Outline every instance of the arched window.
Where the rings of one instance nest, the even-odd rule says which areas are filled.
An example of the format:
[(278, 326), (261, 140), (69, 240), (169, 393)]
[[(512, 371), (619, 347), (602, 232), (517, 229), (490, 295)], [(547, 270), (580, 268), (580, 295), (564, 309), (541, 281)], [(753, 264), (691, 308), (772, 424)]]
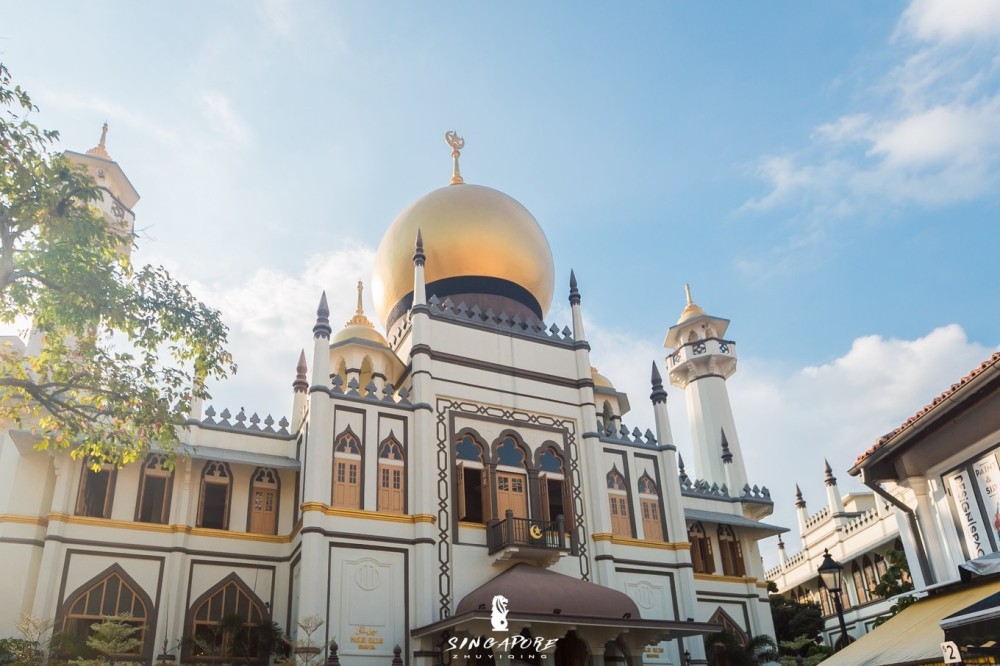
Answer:
[(872, 598), (878, 598), (875, 588), (878, 582), (878, 579), (875, 568), (870, 557), (867, 554), (863, 556), (863, 572), (868, 587), (869, 593)]
[(527, 480), (525, 462), (527, 457), (525, 451), (511, 436), (504, 438), (496, 450), (496, 500), (497, 518), (502, 519), (506, 516), (507, 511), (511, 511), (514, 517), (528, 518)]
[(233, 573), (198, 598), (190, 608), (188, 628), (191, 636), (188, 658), (198, 661), (238, 661), (242, 663), (268, 663), (269, 651), (266, 641), (270, 636), (269, 625), (270, 619), (265, 609), (265, 604)]
[(609, 401), (605, 400), (603, 403), (602, 416), (604, 433), (607, 433), (612, 426), (612, 422), (614, 418), (614, 415)]
[(361, 480), (362, 446), (360, 440), (349, 427), (336, 438), (333, 467), (334, 476), (332, 505), (339, 508), (356, 509), (361, 509)]
[(664, 533), (662, 515), (662, 503), (658, 489), (652, 478), (647, 474), (643, 474), (638, 481), (640, 508), (642, 518), (643, 532), (645, 540), (663, 542), (664, 538)]
[(711, 540), (706, 534), (703, 526), (701, 522), (695, 522), (689, 526), (689, 540), (691, 544), (691, 555), (693, 567), (695, 573), (705, 573), (710, 574), (715, 572), (715, 568), (714, 555)]
[(378, 510), (383, 512), (400, 514), (404, 513), (405, 501), (405, 468), (402, 447), (390, 432), (389, 437), (380, 444), (379, 450), (378, 471), (379, 479)]
[(556, 521), (561, 514), (564, 520), (566, 530), (572, 529), (571, 503), (569, 493), (569, 485), (566, 479), (564, 462), (561, 455), (554, 446), (550, 445), (541, 449), (538, 454), (539, 481), (542, 515), (545, 520)]
[(456, 460), (457, 516), (459, 521), (485, 524), (490, 517), (489, 479), (489, 470), (484, 464), (483, 445), (473, 434), (460, 434), (455, 447)]
[(867, 603), (871, 599), (868, 587), (863, 577), (862, 572), (857, 560), (853, 560), (851, 566), (852, 578), (856, 592), (859, 604)]
[[(363, 396), (368, 395), (367, 386), (372, 381), (373, 375), (373, 365), (370, 357), (366, 355), (362, 361), (359, 374), (359, 385), (360, 383), (359, 393)], [(373, 398), (378, 396), (369, 396)]]
[(278, 511), (280, 481), (277, 471), (271, 468), (259, 467), (254, 472), (251, 483), (250, 502), (250, 508), (248, 520), (248, 532), (273, 535), (277, 533)]
[(628, 538), (633, 536), (631, 525), (627, 485), (622, 474), (614, 467), (606, 475), (612, 531), (613, 535)]
[(740, 542), (729, 525), (720, 525), (718, 529), (718, 536), (720, 543), (724, 575), (741, 576), (745, 576), (745, 566)]
[(84, 461), (79, 490), (76, 511), (76, 515), (101, 518), (110, 518), (111, 514), (117, 469), (112, 464), (104, 464), (95, 470), (92, 466), (94, 462), (88, 459)]
[(150, 454), (146, 459), (141, 471), (140, 485), (137, 501), (135, 520), (139, 522), (165, 524), (169, 522), (170, 503), (173, 473), (167, 466), (167, 457), (162, 454)]
[(137, 656), (147, 652), (147, 638), (152, 639), (152, 633), (147, 625), (152, 604), (149, 598), (135, 581), (116, 563), (101, 574), (84, 585), (65, 602), (60, 631), (73, 635), (84, 641), (92, 634), (92, 625), (101, 622), (105, 617), (127, 613), (132, 616), (128, 623), (140, 628), (135, 637), (143, 643), (130, 654)]
[(197, 527), (227, 530), (229, 517), (232, 482), (231, 472), (228, 464), (216, 461), (209, 461), (204, 465), (201, 484), (201, 496), (199, 507)]
[(709, 620), (709, 622), (719, 624), (734, 637), (740, 646), (746, 646), (747, 642), (747, 634), (743, 627), (724, 610), (719, 606)]
[(820, 603), (822, 607), (824, 616), (831, 616), (834, 612), (834, 607), (831, 599), (829, 590), (825, 586), (821, 578), (819, 581), (819, 591)]

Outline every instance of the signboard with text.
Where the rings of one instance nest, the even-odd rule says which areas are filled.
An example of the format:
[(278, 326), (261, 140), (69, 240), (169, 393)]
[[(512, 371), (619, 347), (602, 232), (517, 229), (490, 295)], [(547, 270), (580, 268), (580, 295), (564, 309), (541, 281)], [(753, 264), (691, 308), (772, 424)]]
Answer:
[(992, 551), (991, 540), (986, 532), (987, 528), (974, 493), (969, 471), (962, 471), (948, 478), (949, 485), (953, 496), (969, 557), (974, 559), (982, 556)]
[(986, 510), (986, 522), (991, 532), (993, 549), (995, 552), (1000, 541), (1000, 464), (995, 453), (991, 452), (986, 456), (973, 463), (973, 471), (978, 489)]

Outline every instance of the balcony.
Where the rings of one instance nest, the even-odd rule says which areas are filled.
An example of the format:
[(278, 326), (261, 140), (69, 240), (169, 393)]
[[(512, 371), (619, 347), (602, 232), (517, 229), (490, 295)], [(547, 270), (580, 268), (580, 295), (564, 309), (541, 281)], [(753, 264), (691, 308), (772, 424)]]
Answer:
[(509, 561), (523, 561), (544, 566), (548, 566), (554, 563), (565, 553), (571, 551), (571, 540), (566, 531), (564, 516), (559, 515), (555, 521), (547, 521), (516, 517), (508, 510), (504, 519), (491, 521), (487, 527), (487, 543), (489, 555), (496, 556), (494, 564)]

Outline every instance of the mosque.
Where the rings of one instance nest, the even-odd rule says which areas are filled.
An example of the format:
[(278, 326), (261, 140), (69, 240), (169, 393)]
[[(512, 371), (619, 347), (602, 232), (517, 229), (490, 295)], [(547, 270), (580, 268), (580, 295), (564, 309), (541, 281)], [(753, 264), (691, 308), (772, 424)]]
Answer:
[[(705, 637), (726, 629), (742, 642), (773, 631), (758, 541), (787, 530), (762, 522), (774, 509), (769, 492), (749, 479), (725, 381), (737, 370), (736, 344), (727, 336), (729, 322), (688, 301), (665, 336), (665, 361), (653, 362), (649, 381), (654, 423), (626, 425), (631, 399), (592, 367), (582, 311), (584, 299), (574, 274), (555, 280), (551, 250), (540, 224), (516, 199), (489, 187), (465, 183), (458, 167), (462, 138), (448, 132), (453, 167), (450, 183), (417, 199), (386, 229), (372, 269), (377, 328), (360, 306), (342, 329), (331, 324), (325, 293), (319, 300), (310, 348), (297, 359), (288, 420), (195, 404), (174, 468), (154, 443), (141, 463), (95, 471), (65, 451), (35, 452), (30, 432), (9, 427), (0, 438), (0, 559), (4, 566), (0, 636), (14, 636), (22, 613), (52, 621), (54, 630), (82, 637), (104, 615), (130, 612), (142, 642), (134, 658), (147, 663), (219, 663), (231, 661), (239, 642), (244, 663), (269, 663), (262, 637), (272, 621), (293, 638), (301, 662), (355, 665), (486, 663), (613, 664), (706, 664)], [(66, 156), (89, 169), (102, 192), (104, 214), (131, 225), (138, 196), (121, 167), (108, 156), (103, 135), (98, 148)], [(686, 468), (673, 443), (664, 383), (674, 385), (687, 402), (694, 458)], [(569, 299), (572, 322), (544, 321), (554, 297)]]

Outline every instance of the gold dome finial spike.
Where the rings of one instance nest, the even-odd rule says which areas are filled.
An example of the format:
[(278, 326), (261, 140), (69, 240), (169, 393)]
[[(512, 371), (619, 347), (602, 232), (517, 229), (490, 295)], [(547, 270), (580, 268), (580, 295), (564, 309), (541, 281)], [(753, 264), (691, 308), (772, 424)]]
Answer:
[(687, 305), (691, 305), (694, 303), (693, 302), (691, 294), (690, 284), (685, 284), (685, 289), (686, 295)]
[(465, 182), (460, 174), (459, 163), (460, 150), (465, 146), (464, 139), (458, 135), (456, 131), (452, 130), (445, 133), (445, 138), (447, 143), (452, 149), (451, 156), (453, 160), (453, 174), (451, 180), (451, 185), (462, 184)]
[(363, 284), (362, 280), (357, 282), (357, 307), (355, 315), (344, 325), (346, 326), (359, 325), (368, 328), (374, 329), (373, 323), (368, 319), (364, 313), (362, 304)]
[(704, 311), (701, 307), (694, 303), (691, 294), (690, 285), (685, 283), (686, 305), (681, 314), (678, 323), (697, 316), (703, 315)]
[(106, 137), (108, 132), (109, 126), (107, 122), (105, 122), (102, 127), (101, 137), (97, 146), (87, 151), (87, 154), (97, 155), (98, 156), (110, 160), (110, 156), (106, 150)]

